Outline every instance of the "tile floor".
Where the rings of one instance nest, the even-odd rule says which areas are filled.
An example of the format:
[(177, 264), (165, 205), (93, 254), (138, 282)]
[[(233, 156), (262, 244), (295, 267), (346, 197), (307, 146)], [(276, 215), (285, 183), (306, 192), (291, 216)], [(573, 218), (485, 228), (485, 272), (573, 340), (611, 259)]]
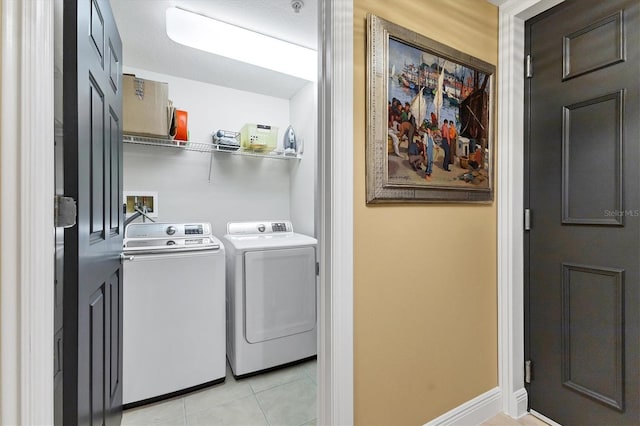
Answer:
[[(289, 367), (236, 381), (227, 365), (226, 383), (157, 403), (124, 411), (122, 426), (188, 426), (205, 425), (209, 426), (224, 425), (249, 426), (316, 426), (316, 416), (317, 364), (315, 360)], [(485, 422), (480, 426), (549, 426), (544, 422), (531, 415), (515, 420), (501, 413)]]
[(485, 422), (480, 426), (549, 426), (548, 424), (530, 414), (527, 415), (518, 419), (514, 419), (504, 414), (499, 414)]
[(228, 365), (225, 383), (151, 405), (125, 410), (121, 426), (191, 426), (202, 425), (213, 426), (217, 425), (260, 426), (305, 426), (316, 425), (316, 390), (317, 386), (316, 360), (239, 380), (235, 380)]

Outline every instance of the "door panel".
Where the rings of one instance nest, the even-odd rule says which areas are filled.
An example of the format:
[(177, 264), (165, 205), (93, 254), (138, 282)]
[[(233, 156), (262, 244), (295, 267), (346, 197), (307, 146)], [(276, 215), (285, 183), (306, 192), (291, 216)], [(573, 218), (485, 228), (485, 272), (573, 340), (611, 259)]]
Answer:
[(113, 399), (117, 397), (117, 392), (121, 389), (122, 365), (122, 348), (120, 343), (123, 341), (122, 328), (124, 323), (119, 319), (123, 318), (122, 313), (122, 292), (120, 274), (117, 270), (110, 278), (108, 287), (110, 312), (109, 315), (110, 320), (109, 329), (109, 338), (107, 339), (110, 344), (109, 357), (109, 369), (110, 373), (109, 382), (109, 396)]
[(105, 424), (105, 392), (104, 381), (105, 370), (104, 365), (105, 347), (105, 307), (104, 286), (101, 286), (98, 290), (91, 298), (89, 305), (90, 334), (89, 338), (90, 368), (91, 374), (89, 392), (90, 409), (92, 424), (97, 425)]
[(104, 152), (104, 102), (103, 95), (98, 85), (90, 77), (91, 83), (89, 92), (90, 98), (89, 103), (91, 107), (90, 111), (91, 117), (91, 137), (90, 141), (91, 153), (91, 167), (89, 174), (91, 181), (91, 193), (90, 197), (91, 207), (91, 236), (93, 240), (99, 240), (104, 238), (104, 214), (105, 202), (104, 192), (105, 187)]
[(617, 10), (612, 14), (589, 24), (564, 37), (563, 50), (563, 79), (571, 78), (623, 61), (625, 41), (623, 29), (623, 10)]
[(624, 380), (624, 362), (623, 305), (622, 287), (624, 271), (620, 270), (563, 264), (562, 294), (562, 382), (565, 386), (605, 404), (619, 410), (623, 410)]
[(121, 221), (122, 208), (120, 206), (120, 195), (119, 190), (122, 186), (121, 181), (122, 177), (120, 158), (122, 158), (121, 151), (121, 139), (122, 131), (118, 117), (116, 112), (110, 109), (109, 113), (110, 131), (109, 135), (110, 163), (110, 176), (111, 178), (109, 192), (111, 196), (110, 204), (109, 225), (110, 234), (117, 234)]
[[(583, 224), (622, 225), (621, 216), (603, 216), (603, 212), (622, 211), (622, 176), (621, 172), (622, 140), (621, 130), (624, 124), (622, 115), (624, 91), (617, 92), (563, 107), (563, 187), (563, 224)], [(607, 116), (606, 120), (599, 119)]]
[(563, 264), (562, 299), (562, 381), (565, 386), (617, 409), (623, 410), (623, 393), (624, 338), (623, 329), (624, 299), (622, 289), (624, 270), (611, 269), (568, 264)]
[(316, 324), (316, 295), (315, 250), (312, 246), (303, 248), (259, 251), (245, 253), (245, 338), (251, 344), (313, 330)]
[(64, 193), (77, 201), (78, 214), (76, 226), (65, 230), (64, 252), (63, 367), (63, 424), (119, 424), (122, 414), (122, 304), (120, 253), (122, 249), (123, 218), (121, 214), (122, 180), (121, 119), (122, 115), (121, 70), (122, 44), (107, 0), (65, 0), (64, 5), (64, 180)]
[(640, 189), (638, 167), (640, 160), (640, 136), (638, 120), (640, 109), (638, 70), (640, 66), (637, 44), (640, 39), (640, 2), (636, 0), (568, 0), (548, 12), (526, 23), (526, 45), (533, 62), (533, 77), (526, 81), (527, 138), (525, 206), (532, 210), (531, 230), (525, 237), (525, 261), (527, 354), (533, 365), (532, 381), (528, 388), (531, 408), (564, 425), (640, 424), (639, 357), (640, 339), (638, 307), (640, 302)]

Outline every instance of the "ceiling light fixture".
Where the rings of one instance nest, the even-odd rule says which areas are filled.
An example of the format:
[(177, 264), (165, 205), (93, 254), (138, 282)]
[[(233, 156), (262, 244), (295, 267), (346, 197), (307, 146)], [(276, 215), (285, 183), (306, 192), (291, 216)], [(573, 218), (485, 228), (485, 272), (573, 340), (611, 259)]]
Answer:
[(317, 51), (261, 34), (194, 13), (173, 7), (166, 10), (166, 29), (168, 37), (176, 42), (190, 47), (251, 64), (311, 81), (317, 81)]

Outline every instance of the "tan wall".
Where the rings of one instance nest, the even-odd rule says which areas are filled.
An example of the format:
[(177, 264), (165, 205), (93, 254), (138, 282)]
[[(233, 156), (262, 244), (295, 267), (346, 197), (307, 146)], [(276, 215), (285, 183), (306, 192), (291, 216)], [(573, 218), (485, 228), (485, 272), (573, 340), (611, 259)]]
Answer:
[[(0, 1), (0, 91), (1, 93), (2, 81), (2, 49), (3, 27), (3, 20), (2, 1)], [(2, 102), (0, 98), (0, 126), (2, 126)], [(0, 264), (0, 297), (2, 293), (1, 266), (1, 261)], [(1, 401), (3, 401), (2, 394), (2, 390), (0, 386), (0, 411), (3, 405)], [(0, 183), (0, 207), (2, 204), (2, 199), (1, 180)], [(2, 218), (0, 213), (0, 226), (2, 223)], [(0, 246), (0, 258), (2, 258), (2, 252)], [(2, 323), (0, 320), (0, 330), (2, 330)], [(0, 343), (0, 352), (4, 352), (2, 348)], [(2, 138), (0, 138), (0, 145), (2, 142)], [(0, 151), (0, 157), (1, 155), (1, 149)], [(0, 362), (2, 362), (1, 358)], [(0, 304), (1, 306), (1, 299)]]
[(497, 223), (496, 205), (407, 205), (365, 206), (365, 176), (366, 16), (369, 12), (495, 65), (498, 51), (498, 9), (488, 2), (477, 0), (398, 0), (394, 1), (354, 0), (354, 62), (355, 236), (354, 246), (355, 286), (354, 326), (355, 330), (355, 420), (357, 425), (413, 425), (422, 424), (497, 386)]

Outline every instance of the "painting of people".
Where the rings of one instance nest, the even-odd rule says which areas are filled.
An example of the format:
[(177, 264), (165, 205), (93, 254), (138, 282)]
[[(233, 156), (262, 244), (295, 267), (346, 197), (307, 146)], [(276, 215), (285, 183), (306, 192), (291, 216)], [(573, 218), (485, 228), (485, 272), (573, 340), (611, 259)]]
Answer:
[(489, 187), (488, 162), (490, 153), (487, 146), (489, 122), (489, 75), (391, 38), (389, 42), (388, 85), (388, 169), (389, 183), (460, 187)]
[(368, 94), (368, 202), (390, 201), (407, 198), (411, 201), (491, 201), (493, 196), (493, 167), (492, 122), (494, 66), (370, 14), (369, 19)]

